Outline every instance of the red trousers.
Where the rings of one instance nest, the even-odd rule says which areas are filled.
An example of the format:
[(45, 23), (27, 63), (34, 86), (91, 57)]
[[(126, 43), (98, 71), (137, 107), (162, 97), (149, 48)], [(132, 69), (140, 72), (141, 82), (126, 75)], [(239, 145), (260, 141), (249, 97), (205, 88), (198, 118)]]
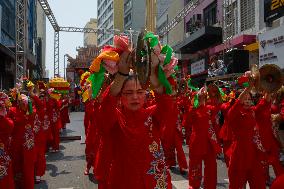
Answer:
[(1, 178), (0, 179), (0, 188), (3, 189), (15, 189), (14, 182), (14, 177), (12, 169), (12, 165), (11, 162), (7, 171), (8, 176), (7, 174), (5, 177)]
[(174, 143), (170, 143), (169, 141), (165, 140), (163, 142), (163, 146), (166, 160), (167, 166), (171, 167), (172, 166), (176, 166), (176, 157), (175, 150), (177, 154), (177, 158), (178, 164), (180, 169), (188, 169), (187, 162), (182, 146), (182, 140), (179, 135), (178, 132), (176, 132), (174, 138)]
[(43, 176), (45, 174), (46, 166), (46, 160), (45, 156), (46, 148), (46, 143), (44, 142), (39, 142), (41, 143), (37, 143), (35, 149), (35, 175), (38, 176)]
[(60, 131), (59, 125), (60, 127), (59, 122), (61, 123), (61, 122), (59, 119), (57, 122), (51, 125), (52, 138), (53, 138), (51, 145), (53, 150), (59, 150), (60, 136), (60, 134), (59, 129)]
[(22, 150), (16, 151), (14, 151), (13, 158), (13, 164), (15, 181), (16, 189), (34, 189), (34, 167), (35, 161), (34, 163), (35, 154), (34, 149), (29, 150), (23, 149)]
[(227, 141), (223, 141), (223, 151), (225, 159), (225, 162), (228, 169), (229, 165), (230, 158), (227, 154), (226, 152), (229, 150), (232, 143), (231, 141), (225, 140)]
[(217, 168), (216, 155), (212, 147), (207, 154), (201, 156), (199, 155), (190, 155), (189, 166), (189, 185), (193, 187), (194, 189), (197, 188), (199, 189), (201, 184), (202, 176), (202, 161), (204, 161), (204, 188), (207, 189), (216, 189), (217, 181)]
[(265, 178), (264, 170), (260, 162), (261, 161), (255, 160), (257, 161), (254, 161), (251, 169), (242, 169), (242, 167), (236, 168), (235, 169), (229, 168), (228, 173), (230, 183), (229, 185), (229, 189), (241, 189), (245, 186), (246, 182), (248, 182), (250, 187), (250, 189), (266, 189)]

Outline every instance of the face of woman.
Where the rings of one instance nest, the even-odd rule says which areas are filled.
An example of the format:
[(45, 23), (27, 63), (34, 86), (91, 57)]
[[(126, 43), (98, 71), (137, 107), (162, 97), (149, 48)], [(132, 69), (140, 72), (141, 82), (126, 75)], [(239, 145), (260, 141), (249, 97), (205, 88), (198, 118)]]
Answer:
[(126, 108), (130, 110), (134, 111), (138, 110), (143, 107), (145, 101), (146, 95), (146, 93), (144, 89), (143, 90), (139, 82), (133, 79), (126, 82), (122, 90), (121, 99), (122, 105)]
[(246, 94), (246, 95), (243, 102), (244, 107), (247, 108), (251, 107), (253, 104), (253, 102), (250, 95), (248, 94)]

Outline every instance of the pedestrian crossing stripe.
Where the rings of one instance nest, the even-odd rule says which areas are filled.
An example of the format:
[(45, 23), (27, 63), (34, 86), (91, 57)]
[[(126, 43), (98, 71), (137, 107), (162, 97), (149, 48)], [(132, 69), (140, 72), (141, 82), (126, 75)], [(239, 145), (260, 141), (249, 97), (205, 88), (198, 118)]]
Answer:
[(172, 185), (177, 189), (188, 189), (189, 185), (188, 180), (181, 180), (179, 181), (172, 181)]

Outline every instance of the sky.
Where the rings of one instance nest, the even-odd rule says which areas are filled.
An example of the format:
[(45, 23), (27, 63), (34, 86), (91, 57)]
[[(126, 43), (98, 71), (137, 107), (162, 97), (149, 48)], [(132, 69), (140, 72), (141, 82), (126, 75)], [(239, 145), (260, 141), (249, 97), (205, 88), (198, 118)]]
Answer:
[[(57, 22), (60, 27), (68, 26), (77, 27), (84, 27), (88, 21), (92, 18), (97, 18), (97, 0), (48, 0), (48, 2)], [(63, 77), (64, 54), (68, 54), (75, 58), (76, 54), (77, 54), (76, 47), (83, 47), (83, 33), (59, 32), (59, 55), (60, 75)], [(48, 19), (46, 19), (46, 69), (49, 70), (49, 78), (53, 77), (54, 71), (54, 31)]]

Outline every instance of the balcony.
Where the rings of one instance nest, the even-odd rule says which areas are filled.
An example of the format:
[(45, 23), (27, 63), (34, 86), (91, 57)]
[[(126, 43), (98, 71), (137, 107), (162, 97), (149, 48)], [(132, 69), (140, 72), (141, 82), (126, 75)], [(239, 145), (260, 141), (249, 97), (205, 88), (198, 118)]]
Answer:
[(183, 42), (173, 47), (175, 51), (179, 50), (183, 53), (193, 53), (200, 50), (208, 48), (216, 44), (218, 44), (222, 42), (222, 28), (220, 27), (206, 26), (202, 26), (201, 24), (201, 27), (197, 27), (193, 28), (192, 33), (188, 32), (186, 35), (186, 37), (183, 41)]

